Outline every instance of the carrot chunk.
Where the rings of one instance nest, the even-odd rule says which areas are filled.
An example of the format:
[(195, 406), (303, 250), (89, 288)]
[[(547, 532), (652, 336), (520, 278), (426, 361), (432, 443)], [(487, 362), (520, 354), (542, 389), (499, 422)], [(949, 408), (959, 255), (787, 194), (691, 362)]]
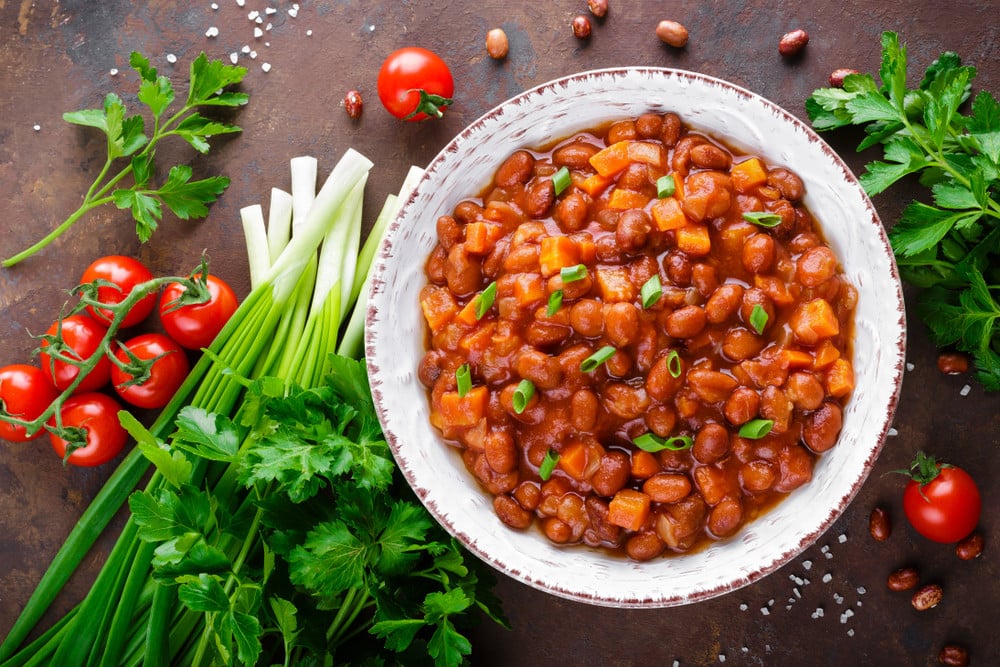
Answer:
[(545, 284), (541, 275), (534, 273), (521, 273), (516, 275), (513, 287), (513, 294), (519, 304), (526, 307), (534, 304), (546, 298)]
[(458, 311), (458, 306), (451, 292), (446, 288), (432, 285), (428, 285), (421, 289), (419, 300), (425, 318), (432, 333), (438, 333), (455, 315)]
[(473, 326), (478, 320), (476, 310), (477, 312), (477, 298), (473, 297), (460, 309), (454, 317), (455, 321), (467, 326)]
[(578, 187), (592, 197), (596, 197), (608, 187), (614, 180), (599, 174), (593, 174), (582, 179), (577, 183)]
[(631, 489), (621, 489), (609, 503), (608, 521), (612, 524), (631, 531), (637, 531), (642, 527), (649, 515), (651, 502), (650, 497), (644, 493)]
[(599, 175), (606, 177), (613, 176), (627, 167), (630, 161), (629, 152), (629, 147), (630, 141), (624, 140), (615, 143), (599, 151), (589, 158), (589, 162)]
[(676, 199), (672, 197), (662, 199), (658, 199), (653, 205), (651, 210), (653, 219), (659, 230), (666, 231), (680, 228), (690, 224), (683, 212), (680, 202)]
[(583, 480), (588, 462), (588, 446), (581, 442), (575, 442), (563, 448), (559, 455), (558, 466), (572, 478), (578, 480)]
[(806, 345), (814, 345), (824, 339), (831, 338), (839, 333), (839, 323), (833, 309), (825, 299), (815, 298), (797, 307), (790, 319), (791, 328), (798, 341)]
[(628, 145), (628, 157), (630, 161), (644, 163), (662, 170), (666, 168), (666, 154), (663, 148), (662, 144), (642, 141), (631, 141)]
[(498, 224), (487, 222), (471, 222), (466, 225), (465, 249), (469, 254), (484, 255), (490, 253), (493, 249), (497, 241), (503, 234), (503, 228)]
[(814, 353), (813, 370), (821, 370), (830, 366), (834, 361), (840, 357), (840, 353), (830, 340), (825, 340), (819, 345)]
[(543, 276), (549, 277), (559, 272), (562, 268), (576, 265), (580, 263), (580, 248), (574, 240), (566, 236), (550, 236), (542, 238), (540, 246), (540, 269)]
[(742, 193), (746, 193), (756, 187), (764, 184), (767, 180), (767, 174), (763, 165), (758, 158), (754, 157), (733, 165), (730, 172), (733, 184), (736, 191)]
[(439, 413), (446, 426), (461, 427), (470, 427), (476, 425), (485, 415), (489, 397), (487, 387), (482, 385), (471, 388), (465, 396), (460, 397), (458, 392), (444, 392), (441, 396)]
[(711, 251), (711, 240), (707, 226), (699, 224), (690, 224), (676, 230), (676, 243), (678, 248), (683, 251), (692, 256), (707, 256)]
[(660, 465), (656, 456), (649, 452), (642, 450), (637, 450), (632, 453), (631, 458), (631, 475), (637, 479), (645, 479), (660, 472)]
[(649, 197), (643, 193), (622, 188), (615, 188), (612, 192), (608, 200), (608, 208), (622, 210), (637, 208), (644, 208), (649, 201)]
[(783, 349), (780, 353), (781, 360), (786, 364), (789, 371), (811, 368), (813, 364), (813, 356), (807, 352), (800, 350)]
[(632, 302), (635, 298), (636, 290), (635, 285), (631, 282), (628, 271), (622, 267), (596, 268), (596, 281), (602, 297), (605, 302)]
[(850, 394), (854, 387), (854, 374), (852, 365), (849, 361), (841, 357), (835, 360), (831, 365), (826, 375), (826, 384), (827, 392), (834, 397), (841, 398)]

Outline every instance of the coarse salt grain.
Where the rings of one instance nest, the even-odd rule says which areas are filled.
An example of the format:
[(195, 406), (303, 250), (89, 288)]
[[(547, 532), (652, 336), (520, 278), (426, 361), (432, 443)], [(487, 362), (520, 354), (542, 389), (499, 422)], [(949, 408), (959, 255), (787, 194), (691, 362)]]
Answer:
[(749, 648), (747, 646), (743, 646), (740, 650), (744, 653), (748, 653), (749, 652)]
[(821, 553), (825, 553), (829, 552), (830, 548), (830, 546), (828, 545), (824, 545), (821, 549)]
[(271, 42), (267, 41), (263, 43), (265, 47), (270, 47), (270, 43)]
[(298, 17), (297, 16), (298, 11), (294, 8), (288, 10), (288, 15), (292, 18)]
[(258, 16), (255, 20), (254, 22), (259, 25), (264, 23), (264, 18), (261, 16)]
[(249, 54), (251, 51), (251, 49), (249, 45), (245, 45), (241, 48), (241, 52), (245, 54)]
[(238, 63), (238, 60), (239, 56), (237, 52), (231, 52), (229, 58), (230, 60), (234, 65)]
[(853, 637), (855, 633), (855, 632), (853, 628), (849, 628), (851, 629), (848, 629), (847, 634), (849, 637)]
[(861, 607), (863, 604), (861, 600), (859, 600), (856, 602), (856, 606), (858, 607)]
[(672, 667), (680, 667), (680, 663), (678, 660), (674, 660), (672, 664)]
[(828, 573), (824, 574), (822, 578), (822, 582), (825, 583), (829, 583), (832, 579), (832, 574), (828, 572)]
[(263, 31), (258, 27), (255, 27), (253, 32), (254, 38), (260, 39), (263, 35)]
[(789, 604), (785, 606), (786, 611), (788, 611), (792, 609), (792, 605), (790, 604)]
[(802, 579), (802, 585), (808, 585), (811, 583), (810, 580), (806, 579)]
[(37, 132), (41, 130), (41, 128), (40, 124), (34, 124), (33, 126), (33, 130)]
[(271, 15), (276, 13), (277, 11), (278, 10), (272, 7), (268, 7), (264, 10), (267, 15)]
[(265, 31), (271, 31), (273, 26), (272, 23), (268, 22), (265, 27)]
[(116, 68), (111, 68), (109, 74), (110, 72), (110, 76), (116, 76), (119, 72), (120, 71)]
[(799, 588), (795, 587), (794, 589), (793, 587), (793, 593), (795, 597), (801, 599), (802, 596), (800, 591)]
[(888, 437), (889, 436), (894, 437), (898, 435), (898, 433), (897, 429), (891, 427), (887, 432)]
[(270, 71), (271, 67), (270, 63), (266, 62), (262, 63), (261, 68), (265, 73)]
[(260, 15), (259, 11), (255, 10), (250, 12), (249, 12), (247, 16), (248, 20), (253, 21), (259, 17)]
[(172, 53), (167, 53), (166, 58), (167, 62), (172, 64), (177, 62), (177, 59), (176, 55)]
[(913, 363), (908, 361), (905, 365), (906, 370), (909, 371), (913, 371), (915, 367)]
[(237, 5), (237, 6), (242, 7), (245, 5), (245, 0), (235, 0)]
[(219, 31), (218, 27), (212, 26), (206, 30), (205, 36), (211, 38), (219, 36)]
[(218, 10), (219, 7), (217, 3), (212, 3), (210, 6), (210, 8), (214, 11)]
[(724, 663), (726, 660), (726, 656), (723, 654), (719, 654), (718, 657), (718, 659), (720, 663)]
[(824, 555), (826, 559), (831, 559), (833, 558), (833, 554), (830, 552), (826, 552)]
[(838, 605), (843, 603), (845, 599), (844, 597), (837, 593), (834, 593), (833, 598)]
[(738, 608), (742, 611), (747, 611), (748, 607), (749, 606), (745, 603), (741, 603)]
[(846, 534), (841, 533), (838, 537), (838, 542), (842, 544), (842, 543), (846, 543), (848, 539)]
[(812, 565), (812, 561), (810, 560), (804, 560), (802, 564), (803, 569), (807, 570), (807, 571), (811, 569)]
[(857, 593), (860, 595), (864, 595), (867, 591), (865, 587), (860, 585), (857, 589)]
[(256, 59), (257, 56), (257, 52), (255, 50), (251, 50), (249, 54), (249, 55), (251, 59)]
[(761, 607), (760, 612), (762, 615), (767, 616), (770, 614), (770, 610), (766, 607)]
[(961, 389), (959, 393), (960, 393), (960, 395), (964, 397), (968, 395), (969, 394), (971, 390), (971, 386), (969, 384), (965, 384)]
[(308, 37), (312, 36), (313, 32), (310, 28), (306, 32), (306, 36)]

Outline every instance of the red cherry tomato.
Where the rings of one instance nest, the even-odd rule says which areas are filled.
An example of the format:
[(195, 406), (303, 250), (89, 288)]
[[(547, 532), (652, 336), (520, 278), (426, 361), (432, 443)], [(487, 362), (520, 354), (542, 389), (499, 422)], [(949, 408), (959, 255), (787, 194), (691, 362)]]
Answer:
[(162, 323), (168, 335), (181, 346), (191, 349), (199, 349), (208, 347), (236, 310), (238, 303), (235, 293), (226, 282), (209, 273), (206, 280), (210, 296), (208, 301), (175, 307), (175, 303), (187, 291), (181, 283), (171, 283), (165, 288), (160, 301), (159, 312)]
[[(71, 464), (87, 467), (100, 465), (113, 459), (120, 453), (128, 439), (128, 434), (120, 424), (117, 415), (121, 408), (117, 401), (103, 393), (89, 392), (72, 396), (64, 402), (61, 412), (63, 426), (83, 428), (86, 432), (86, 444), (73, 451), (67, 460)], [(50, 432), (50, 439), (54, 450), (61, 458), (65, 458), (68, 441)], [(53, 418), (49, 423), (55, 423)]]
[[(0, 401), (10, 415), (26, 421), (34, 420), (52, 404), (59, 394), (39, 367), (22, 364), (15, 364), (0, 368)], [(0, 438), (13, 442), (25, 442), (40, 437), (45, 429), (39, 429), (33, 436), (28, 436), (25, 427), (0, 420)]]
[(377, 79), (377, 93), (384, 107), (395, 117), (410, 121), (419, 121), (432, 117), (441, 117), (443, 108), (451, 104), (454, 91), (454, 82), (448, 66), (436, 53), (420, 47), (405, 47), (390, 54), (382, 64)]
[[(153, 279), (153, 275), (141, 262), (126, 256), (111, 255), (99, 258), (85, 270), (80, 283), (89, 283), (99, 279), (110, 282), (116, 286), (103, 286), (98, 288), (98, 299), (104, 303), (115, 304), (125, 299), (137, 285)], [(156, 305), (156, 293), (151, 293), (139, 301), (125, 316), (120, 326), (124, 328), (133, 326), (141, 322), (152, 312)], [(105, 325), (109, 325), (113, 316), (109, 309), (89, 307), (88, 310), (94, 318)]]
[[(89, 359), (98, 349), (107, 329), (97, 321), (86, 315), (76, 314), (63, 318), (61, 326), (61, 336), (65, 347), (62, 351), (65, 356), (82, 360)], [(61, 392), (68, 388), (80, 371), (78, 367), (58, 359), (52, 360), (50, 355), (44, 351), (51, 346), (46, 339), (41, 343), (40, 365), (47, 378)], [(103, 355), (95, 366), (74, 390), (74, 394), (99, 389), (108, 383), (110, 376), (110, 361)], [(60, 330), (60, 325), (57, 321), (49, 329), (46, 335), (56, 335)]]
[(913, 527), (926, 538), (939, 543), (953, 543), (965, 538), (977, 527), (981, 511), (981, 497), (977, 485), (968, 473), (960, 468), (939, 463), (932, 457), (927, 456), (920, 452), (910, 469), (911, 480), (904, 491), (903, 500), (905, 514)]
[(123, 370), (118, 365), (112, 364), (111, 382), (118, 395), (129, 404), (142, 408), (162, 408), (167, 404), (187, 377), (189, 370), (189, 365), (185, 351), (173, 340), (163, 334), (151, 333), (134, 337), (124, 343), (125, 350), (118, 346), (115, 357), (124, 364), (132, 363), (128, 351), (143, 361), (156, 359), (149, 368), (149, 377), (135, 384), (128, 384), (135, 376)]

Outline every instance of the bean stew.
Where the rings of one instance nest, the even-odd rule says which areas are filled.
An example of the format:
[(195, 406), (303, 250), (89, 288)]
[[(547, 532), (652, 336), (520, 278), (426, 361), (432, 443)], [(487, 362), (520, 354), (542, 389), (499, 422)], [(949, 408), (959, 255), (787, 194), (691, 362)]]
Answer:
[(844, 406), (854, 387), (850, 337), (857, 294), (803, 202), (804, 184), (793, 171), (728, 149), (723, 143), (685, 127), (678, 115), (648, 113), (573, 136), (546, 150), (518, 150), (501, 163), (483, 195), (464, 199), (437, 220), (437, 243), (426, 262), (420, 304), (430, 333), (417, 375), (429, 392), (431, 420), (444, 439), (461, 450), (465, 465), (491, 495), (498, 519), (518, 530), (537, 525), (554, 544), (580, 543), (619, 550), (636, 560), (689, 551), (729, 536), (794, 489), (810, 481), (817, 457), (837, 444)]

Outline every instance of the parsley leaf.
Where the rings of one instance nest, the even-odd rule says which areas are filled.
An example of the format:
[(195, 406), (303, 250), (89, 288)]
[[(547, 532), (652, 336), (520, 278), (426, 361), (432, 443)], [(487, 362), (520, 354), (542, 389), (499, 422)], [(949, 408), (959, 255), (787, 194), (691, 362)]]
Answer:
[(308, 588), (315, 596), (334, 597), (351, 588), (362, 588), (365, 584), (366, 549), (359, 539), (351, 533), (343, 522), (334, 521), (321, 524), (311, 531), (304, 544), (293, 550), (288, 559), (290, 582)]

